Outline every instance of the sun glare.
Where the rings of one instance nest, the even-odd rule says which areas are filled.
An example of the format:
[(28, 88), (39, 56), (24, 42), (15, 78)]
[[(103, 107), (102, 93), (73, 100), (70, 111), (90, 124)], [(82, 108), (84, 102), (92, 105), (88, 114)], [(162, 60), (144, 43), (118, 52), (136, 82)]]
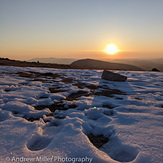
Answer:
[(106, 53), (112, 55), (116, 54), (119, 50), (118, 50), (116, 45), (112, 44), (109, 44), (104, 51)]

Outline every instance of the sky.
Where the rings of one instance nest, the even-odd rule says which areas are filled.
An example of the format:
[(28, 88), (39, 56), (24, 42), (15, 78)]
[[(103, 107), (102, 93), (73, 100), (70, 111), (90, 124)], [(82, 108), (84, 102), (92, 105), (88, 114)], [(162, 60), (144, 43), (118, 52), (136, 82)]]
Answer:
[[(110, 59), (143, 58), (149, 59), (156, 58), (163, 58), (163, 0), (0, 0), (0, 57), (15, 59), (26, 60), (37, 57), (44, 58), (50, 57), (63, 58), (90, 58), (101, 59), (103, 58)], [(109, 55), (103, 51), (109, 43), (116, 45), (119, 51), (113, 55)]]

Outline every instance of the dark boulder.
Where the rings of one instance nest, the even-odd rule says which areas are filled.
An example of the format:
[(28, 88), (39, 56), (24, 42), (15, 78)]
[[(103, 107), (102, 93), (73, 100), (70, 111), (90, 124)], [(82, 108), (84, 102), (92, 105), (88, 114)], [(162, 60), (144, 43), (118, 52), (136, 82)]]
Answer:
[(150, 71), (161, 72), (156, 68), (154, 68)]
[(110, 71), (104, 70), (102, 74), (102, 79), (106, 80), (113, 81), (123, 82), (127, 80), (127, 77), (119, 74), (118, 73), (114, 73)]

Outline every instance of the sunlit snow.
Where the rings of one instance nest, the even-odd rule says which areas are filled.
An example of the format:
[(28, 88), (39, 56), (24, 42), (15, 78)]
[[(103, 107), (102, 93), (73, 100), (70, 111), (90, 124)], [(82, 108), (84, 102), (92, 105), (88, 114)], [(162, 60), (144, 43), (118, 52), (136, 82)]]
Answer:
[[(106, 81), (101, 78), (102, 70), (74, 70), (39, 68), (28, 68), (0, 66), (0, 162), (11, 162), (31, 159), (31, 162), (61, 162), (78, 162), (108, 163), (121, 162), (146, 163), (158, 163), (163, 162), (163, 84), (163, 73), (159, 72), (113, 71), (129, 77), (126, 82), (116, 82)], [(94, 146), (88, 137), (91, 134), (95, 136), (101, 135), (109, 140), (99, 148)]]

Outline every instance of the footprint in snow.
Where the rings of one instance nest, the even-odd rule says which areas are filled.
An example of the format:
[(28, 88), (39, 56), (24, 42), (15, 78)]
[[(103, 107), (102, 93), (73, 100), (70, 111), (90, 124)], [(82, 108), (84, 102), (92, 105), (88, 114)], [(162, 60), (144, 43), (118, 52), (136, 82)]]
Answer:
[(36, 151), (41, 150), (47, 147), (50, 143), (52, 139), (53, 138), (49, 138), (48, 136), (39, 135), (37, 134), (33, 136), (31, 140), (27, 143), (27, 148), (32, 151)]
[(113, 135), (110, 138), (108, 143), (106, 144), (101, 148), (99, 149), (101, 150), (108, 154), (111, 158), (117, 161), (122, 162), (130, 162), (134, 160), (135, 160), (135, 159), (139, 153), (139, 148), (136, 146), (132, 146), (127, 144), (123, 144), (119, 138)]
[[(54, 131), (56, 135), (62, 128), (60, 125), (60, 121), (56, 119), (54, 121), (43, 127), (44, 129), (43, 133), (41, 134), (38, 133), (32, 136), (32, 138), (28, 141), (26, 145), (29, 150), (34, 151), (38, 151), (43, 149), (47, 147), (51, 142), (54, 136)], [(59, 128), (57, 127), (60, 126)]]

